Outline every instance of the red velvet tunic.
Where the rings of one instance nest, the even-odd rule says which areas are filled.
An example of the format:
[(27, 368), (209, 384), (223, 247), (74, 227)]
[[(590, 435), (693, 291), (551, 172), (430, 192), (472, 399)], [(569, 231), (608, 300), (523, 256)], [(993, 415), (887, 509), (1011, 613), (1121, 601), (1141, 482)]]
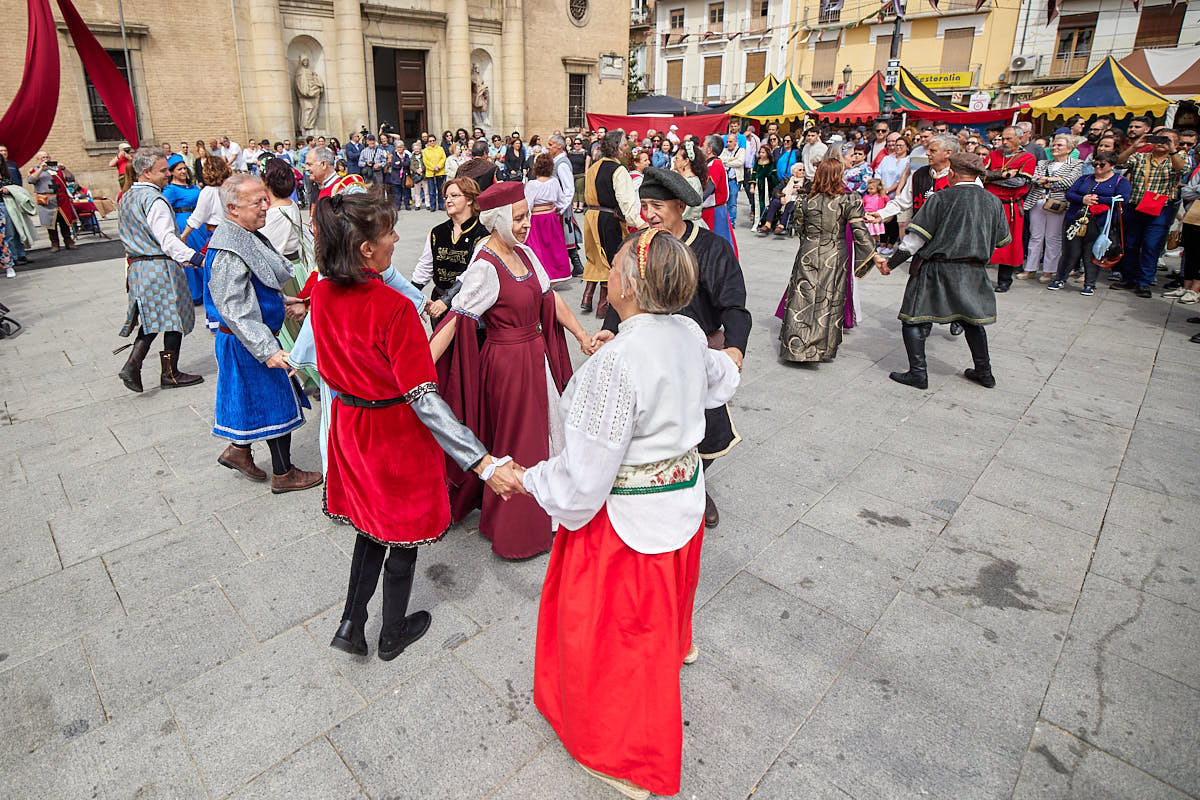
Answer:
[[(1024, 256), (1022, 243), (1024, 220), (1021, 204), (1029, 189), (1029, 184), (1019, 188), (1008, 188), (989, 183), (984, 187), (1002, 201), (1012, 240), (995, 251), (990, 263), (1002, 265), (1018, 266), (1024, 263)], [(1022, 151), (1007, 157), (1001, 150), (997, 149), (989, 154), (986, 165), (989, 170), (998, 170), (1016, 169), (1020, 174), (1032, 178), (1036, 165), (1036, 159), (1030, 154)]]
[[(407, 402), (381, 408), (354, 408), (334, 399), (328, 439), (325, 512), (382, 543), (408, 545), (427, 543), (440, 539), (450, 524), (443, 453)], [(332, 390), (369, 400), (384, 400), (436, 390), (436, 376), (423, 326), (411, 301), (377, 280), (346, 288), (324, 279), (313, 286), (311, 311), (318, 369)]]

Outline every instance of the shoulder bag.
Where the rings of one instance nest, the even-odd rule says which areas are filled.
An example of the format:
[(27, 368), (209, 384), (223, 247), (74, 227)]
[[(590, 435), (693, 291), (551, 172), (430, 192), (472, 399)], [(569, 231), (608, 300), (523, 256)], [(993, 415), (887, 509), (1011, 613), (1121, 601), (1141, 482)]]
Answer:
[[(1117, 265), (1122, 259), (1124, 255), (1123, 246), (1123, 224), (1119, 198), (1114, 198), (1114, 202), (1110, 208), (1102, 231), (1092, 247), (1092, 262), (1101, 268), (1110, 269)], [(1117, 222), (1117, 237), (1115, 241), (1109, 238), (1114, 215)]]

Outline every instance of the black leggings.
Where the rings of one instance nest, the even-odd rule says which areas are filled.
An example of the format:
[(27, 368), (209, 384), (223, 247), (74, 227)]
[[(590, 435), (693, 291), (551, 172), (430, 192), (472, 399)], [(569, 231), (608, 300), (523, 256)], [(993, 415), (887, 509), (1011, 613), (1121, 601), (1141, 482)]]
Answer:
[[(180, 352), (183, 335), (180, 331), (168, 331), (163, 333), (163, 344), (164, 350), (177, 353)], [(146, 342), (147, 346), (156, 338), (157, 333), (147, 333), (143, 332), (137, 336), (137, 340)]]
[(1193, 281), (1200, 280), (1200, 225), (1183, 223), (1181, 239), (1183, 250), (1181, 273), (1182, 279)]
[(1062, 256), (1057, 271), (1056, 280), (1065, 281), (1071, 272), (1079, 270), (1083, 271), (1085, 286), (1095, 287), (1100, 269), (1092, 260), (1092, 247), (1099, 236), (1100, 230), (1094, 219), (1089, 225), (1084, 237), (1068, 238), (1064, 235)]
[(403, 578), (406, 574), (410, 584), (418, 552), (418, 547), (394, 546), (390, 548), (360, 533), (356, 539), (351, 565), (347, 597), (342, 619), (365, 625), (367, 617), (367, 606), (375, 592), (386, 554), (388, 573)]
[[(273, 475), (285, 475), (291, 470), (292, 466), (290, 455), (291, 433), (265, 441), (271, 455)], [(249, 448), (249, 444), (234, 443), (234, 447)]]

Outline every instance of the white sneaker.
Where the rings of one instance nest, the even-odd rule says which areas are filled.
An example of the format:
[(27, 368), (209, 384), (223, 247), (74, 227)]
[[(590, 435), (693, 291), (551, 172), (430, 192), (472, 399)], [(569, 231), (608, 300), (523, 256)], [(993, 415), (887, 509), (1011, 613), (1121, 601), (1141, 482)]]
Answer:
[(6, 278), (16, 278), (16, 272), (14, 268), (10, 267), (6, 269)]
[(1193, 291), (1188, 291), (1178, 299), (1181, 304), (1194, 304), (1200, 302), (1200, 293)]
[(1161, 296), (1167, 298), (1181, 298), (1189, 291), (1181, 287), (1169, 291), (1163, 292)]
[(699, 649), (693, 642), (683, 660), (683, 664), (688, 665), (695, 663), (699, 657)]

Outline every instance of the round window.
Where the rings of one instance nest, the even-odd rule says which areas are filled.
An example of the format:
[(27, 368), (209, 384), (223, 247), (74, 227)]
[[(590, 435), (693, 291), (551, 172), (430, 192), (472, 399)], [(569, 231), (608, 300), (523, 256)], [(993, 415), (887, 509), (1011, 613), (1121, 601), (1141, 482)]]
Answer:
[(588, 0), (568, 0), (569, 13), (573, 21), (577, 24), (584, 24), (588, 15), (589, 7)]

